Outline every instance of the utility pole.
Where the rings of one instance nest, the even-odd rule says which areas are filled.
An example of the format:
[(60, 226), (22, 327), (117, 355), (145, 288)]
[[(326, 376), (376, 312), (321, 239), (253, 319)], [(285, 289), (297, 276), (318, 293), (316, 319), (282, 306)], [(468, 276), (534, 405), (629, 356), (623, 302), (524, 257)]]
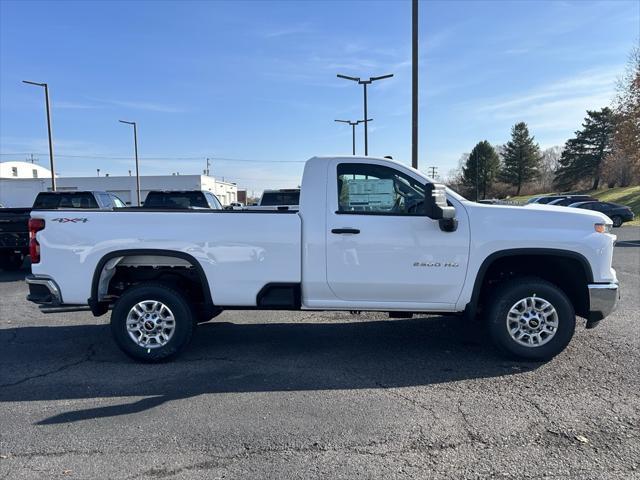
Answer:
[(391, 74), (383, 75), (384, 76), (371, 77), (367, 80), (364, 80), (358, 77), (353, 77), (340, 74), (337, 74), (337, 77), (357, 82), (358, 84), (363, 85), (364, 89), (364, 122), (364, 138), (365, 156), (368, 156), (368, 133), (367, 122), (368, 116), (367, 107), (368, 109), (367, 100), (367, 85), (369, 85), (375, 81), (393, 77), (395, 75)]
[(206, 158), (206, 176), (210, 176), (210, 159), (208, 158)]
[(51, 124), (50, 103), (47, 83), (41, 83), (23, 80), (23, 83), (42, 87), (44, 88), (45, 94), (46, 111), (49, 148), (50, 163), (51, 173), (51, 187), (52, 191), (56, 191), (55, 169), (54, 164), (53, 148), (52, 131)]
[(28, 160), (29, 161), (33, 164), (36, 162), (38, 162), (38, 159), (34, 157), (34, 154), (30, 154), (30, 156)]
[(119, 120), (120, 123), (128, 124), (133, 126), (134, 138), (135, 166), (136, 164), (136, 180), (137, 202), (137, 206), (141, 206), (140, 182), (139, 167), (138, 151), (137, 136), (137, 126), (136, 122), (127, 121)]
[(100, 168), (97, 168), (97, 175), (99, 178), (100, 174)]
[(427, 169), (431, 171), (431, 173), (430, 177), (434, 179), (437, 177), (437, 171), (438, 167), (436, 166), (431, 166)]
[(418, 63), (419, 59), (418, 54), (418, 0), (412, 0), (412, 167), (416, 169), (418, 168)]
[(366, 126), (366, 123), (371, 121), (374, 119), (359, 120), (355, 121), (345, 120), (340, 120), (336, 119), (335, 122), (345, 123), (350, 125), (352, 128), (352, 155), (355, 156), (356, 154), (355, 130), (355, 127), (359, 124), (364, 122)]

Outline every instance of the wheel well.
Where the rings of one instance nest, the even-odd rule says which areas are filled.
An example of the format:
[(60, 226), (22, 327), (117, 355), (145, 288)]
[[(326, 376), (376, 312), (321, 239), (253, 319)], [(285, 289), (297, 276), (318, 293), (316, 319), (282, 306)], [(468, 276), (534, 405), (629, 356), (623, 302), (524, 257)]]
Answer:
[(476, 281), (482, 282), (474, 288), (474, 296), (480, 310), (482, 310), (484, 300), (490, 297), (490, 291), (498, 284), (520, 276), (537, 276), (559, 287), (568, 297), (578, 315), (587, 318), (589, 311), (589, 303), (588, 284), (592, 281), (590, 268), (578, 256), (568, 256), (556, 254), (517, 254), (497, 257), (484, 268), (484, 275)]
[(105, 314), (109, 306), (114, 303), (127, 289), (135, 285), (152, 281), (164, 283), (185, 294), (191, 303), (197, 305), (201, 309), (212, 309), (212, 300), (206, 276), (200, 264), (190, 255), (179, 252), (163, 252), (134, 250), (110, 253), (100, 261), (95, 271), (92, 286), (92, 296), (88, 301), (95, 315)]

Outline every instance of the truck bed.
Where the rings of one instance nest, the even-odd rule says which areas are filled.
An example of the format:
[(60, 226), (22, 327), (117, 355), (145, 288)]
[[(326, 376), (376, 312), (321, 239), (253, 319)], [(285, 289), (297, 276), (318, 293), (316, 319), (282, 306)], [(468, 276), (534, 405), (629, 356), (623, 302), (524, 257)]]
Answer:
[[(160, 255), (167, 250), (184, 252), (199, 262), (210, 282), (212, 299), (216, 305), (255, 306), (258, 293), (266, 285), (272, 283), (301, 283), (301, 218), (294, 212), (272, 212), (189, 210), (161, 210), (138, 208), (132, 209), (126, 208), (115, 212), (88, 210), (41, 210), (32, 212), (32, 217), (45, 219), (46, 228), (37, 234), (39, 241), (47, 253), (39, 263), (32, 266), (34, 274), (45, 273), (57, 279), (64, 303), (84, 304), (91, 295), (91, 284), (86, 280), (93, 278), (98, 262), (108, 254), (119, 252), (130, 255), (140, 251), (153, 251)], [(68, 275), (68, 266), (73, 266), (74, 274)]]

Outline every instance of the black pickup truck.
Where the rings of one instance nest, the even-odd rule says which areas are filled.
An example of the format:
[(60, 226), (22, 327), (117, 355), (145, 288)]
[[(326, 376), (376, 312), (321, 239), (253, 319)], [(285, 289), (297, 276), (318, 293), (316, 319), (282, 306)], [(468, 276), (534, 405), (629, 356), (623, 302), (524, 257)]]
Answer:
[(149, 191), (143, 205), (145, 209), (206, 209), (219, 210), (224, 209), (216, 196), (210, 192), (197, 190), (176, 190), (172, 191)]
[(37, 195), (32, 208), (0, 208), (0, 269), (9, 270), (17, 270), (22, 266), (25, 256), (29, 254), (29, 234), (28, 223), (31, 211), (37, 209), (54, 209), (61, 208), (66, 209), (73, 208), (109, 210), (126, 207), (125, 203), (115, 195), (109, 192), (91, 191), (65, 191), (63, 192), (42, 192)]

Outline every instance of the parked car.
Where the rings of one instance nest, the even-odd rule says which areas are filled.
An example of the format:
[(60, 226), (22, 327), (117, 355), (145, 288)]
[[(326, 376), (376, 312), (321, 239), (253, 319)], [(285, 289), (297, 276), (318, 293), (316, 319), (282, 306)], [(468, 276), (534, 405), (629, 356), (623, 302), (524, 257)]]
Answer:
[(224, 207), (224, 209), (229, 210), (241, 210), (246, 208), (243, 202), (231, 202), (230, 204)]
[(0, 269), (11, 270), (17, 270), (22, 266), (25, 256), (29, 254), (29, 234), (28, 223), (31, 209), (55, 209), (62, 208), (66, 209), (81, 208), (104, 210), (126, 207), (124, 202), (112, 193), (99, 191), (59, 191), (57, 192), (41, 192), (37, 195), (32, 208), (0, 208)]
[(552, 195), (538, 196), (530, 198), (526, 203), (525, 201), (525, 205), (534, 204), (547, 204), (551, 202), (559, 199), (566, 198), (567, 195), (563, 195), (559, 194), (561, 195)]
[(547, 203), (549, 205), (564, 206), (568, 206), (574, 203), (586, 201), (596, 201), (598, 200), (588, 195), (569, 195), (565, 197), (557, 199)]
[(222, 210), (223, 208), (217, 197), (212, 193), (208, 191), (193, 190), (185, 191), (149, 191), (143, 205), (147, 209), (203, 209)]
[(9, 270), (18, 270), (22, 265), (25, 257), (29, 252), (29, 241), (28, 224), (31, 208), (2, 208), (0, 211), (0, 269)]
[(260, 200), (257, 206), (252, 206), (251, 210), (297, 210), (299, 207), (300, 189), (278, 189), (276, 190), (264, 190)]
[(584, 201), (570, 204), (569, 207), (577, 208), (596, 211), (604, 214), (611, 219), (614, 227), (620, 227), (623, 223), (631, 221), (634, 219), (634, 214), (630, 207), (609, 202), (593, 201)]
[(118, 196), (110, 192), (98, 191), (57, 191), (55, 192), (41, 192), (37, 195), (33, 205), (33, 209), (46, 209), (71, 208), (107, 210), (111, 210), (119, 208), (123, 208), (127, 206)]
[[(466, 315), (469, 329), (479, 330), (475, 313), (480, 311), (495, 344), (510, 355), (527, 360), (547, 360), (563, 350), (573, 336), (577, 315), (587, 319), (587, 328), (593, 328), (615, 308), (619, 283), (611, 265), (615, 236), (608, 233), (612, 221), (602, 213), (588, 210), (484, 205), (470, 201), (401, 163), (380, 157), (312, 157), (304, 167), (299, 211), (215, 211), (126, 209), (118, 213), (103, 211), (33, 211), (29, 225), (36, 254), (32, 260), (33, 275), (26, 278), (31, 302), (66, 310), (87, 304), (96, 317), (111, 311), (111, 331), (120, 349), (135, 359), (154, 363), (182, 352), (194, 333), (194, 324), (209, 320), (225, 309), (382, 311), (411, 316), (413, 312)], [(54, 221), (66, 217), (78, 218), (76, 222)]]

